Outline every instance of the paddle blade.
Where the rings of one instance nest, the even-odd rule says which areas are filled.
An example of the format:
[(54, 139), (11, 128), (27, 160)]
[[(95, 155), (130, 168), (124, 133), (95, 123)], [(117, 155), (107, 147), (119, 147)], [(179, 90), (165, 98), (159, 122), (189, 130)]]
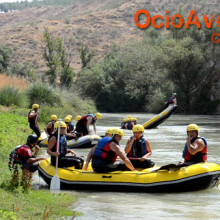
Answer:
[(60, 190), (60, 180), (57, 174), (56, 173), (54, 177), (53, 175), (52, 181), (51, 179), (50, 190)]

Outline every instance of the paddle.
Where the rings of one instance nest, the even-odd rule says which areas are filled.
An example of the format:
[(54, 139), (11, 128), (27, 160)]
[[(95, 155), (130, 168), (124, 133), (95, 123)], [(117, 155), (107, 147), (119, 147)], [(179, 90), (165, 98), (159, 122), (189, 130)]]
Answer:
[(143, 158), (136, 158), (128, 157), (129, 160), (141, 160)]
[[(51, 181), (50, 188), (50, 190), (60, 190), (60, 179), (59, 179), (57, 171), (58, 171), (58, 155), (56, 158), (56, 172)], [(60, 136), (60, 119), (59, 121), (58, 131), (57, 146), (57, 152), (59, 152), (59, 148)]]
[(181, 168), (181, 166), (174, 164), (169, 164), (167, 165), (162, 166), (157, 170), (171, 170), (169, 169), (177, 170)]

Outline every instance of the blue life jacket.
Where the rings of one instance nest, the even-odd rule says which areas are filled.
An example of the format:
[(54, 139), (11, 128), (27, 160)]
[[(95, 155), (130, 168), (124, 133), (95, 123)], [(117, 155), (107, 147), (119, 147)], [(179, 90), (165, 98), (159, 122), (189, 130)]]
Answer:
[(127, 155), (127, 157), (137, 158), (141, 158), (143, 156), (147, 153), (148, 153), (146, 149), (146, 139), (142, 136), (140, 140), (135, 140), (131, 148), (131, 150)]
[[(65, 135), (63, 134), (64, 135), (60, 135), (60, 139), (59, 148), (60, 157), (65, 156), (67, 152), (67, 140)], [(57, 141), (56, 141), (56, 142), (54, 147), (53, 147), (51, 151), (54, 152), (58, 151), (57, 150)], [(49, 143), (50, 137), (51, 139), (54, 135), (56, 138), (56, 140), (59, 139), (58, 138), (58, 134), (53, 134), (49, 137), (48, 141)]]
[(104, 138), (100, 140), (94, 152), (93, 157), (94, 158), (98, 158), (103, 160), (107, 162), (107, 163), (111, 163), (116, 161), (117, 155), (114, 151), (111, 150), (110, 145), (111, 142), (116, 142), (114, 143), (119, 144), (112, 138), (108, 137), (104, 137)]

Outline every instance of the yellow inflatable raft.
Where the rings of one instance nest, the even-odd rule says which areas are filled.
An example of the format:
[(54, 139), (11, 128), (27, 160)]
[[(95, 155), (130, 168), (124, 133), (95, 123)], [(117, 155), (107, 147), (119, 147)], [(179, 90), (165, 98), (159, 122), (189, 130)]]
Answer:
[[(175, 167), (170, 169), (157, 167), (141, 170), (136, 172), (128, 171), (118, 171), (106, 173), (94, 173), (90, 166), (88, 171), (75, 169), (74, 167), (64, 168), (58, 168), (58, 175), (60, 179), (61, 189), (77, 189), (94, 190), (117, 191), (130, 191), (137, 192), (135, 191), (150, 192), (173, 192), (192, 191), (204, 189), (216, 186), (219, 180), (220, 174), (220, 167), (218, 164), (205, 162), (192, 165), (185, 167)], [(45, 160), (40, 163), (38, 170), (40, 175), (49, 186), (51, 181), (51, 180), (55, 173), (55, 167), (50, 164), (50, 160)]]
[(143, 124), (144, 128), (147, 129), (151, 129), (156, 127), (163, 122), (168, 118), (170, 117), (172, 113), (176, 110), (177, 106), (175, 105), (169, 105), (167, 108), (157, 115)]

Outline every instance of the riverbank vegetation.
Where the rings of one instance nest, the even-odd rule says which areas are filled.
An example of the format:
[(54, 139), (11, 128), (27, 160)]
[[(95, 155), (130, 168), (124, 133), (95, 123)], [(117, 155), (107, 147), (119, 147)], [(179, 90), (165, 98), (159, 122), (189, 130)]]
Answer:
[[(177, 92), (178, 107), (178, 111), (182, 113), (205, 114), (212, 114), (220, 102), (210, 100), (210, 92), (208, 88), (215, 72), (214, 70), (219, 52), (216, 45), (210, 43), (210, 37), (213, 31), (208, 31), (198, 30), (194, 28), (186, 29), (172, 29), (168, 32), (164, 32), (160, 30), (150, 30), (143, 32), (143, 39), (130, 41), (124, 48), (114, 47), (111, 52), (101, 61), (83, 69), (79, 74), (77, 84), (83, 94), (92, 98), (96, 103), (99, 109), (110, 112), (139, 111), (158, 112), (160, 108), (164, 106), (164, 102), (168, 99), (172, 92)], [(90, 79), (93, 75), (93, 80)]]
[[(8, 108), (0, 106), (0, 125), (1, 123), (0, 132), (0, 195), (1, 199), (0, 204), (0, 219), (53, 219), (58, 217), (69, 216), (74, 216), (78, 214), (67, 208), (74, 203), (77, 199), (74, 194), (62, 193), (50, 193), (50, 191), (41, 189), (37, 190), (33, 190), (25, 188), (21, 186), (17, 187), (13, 187), (12, 183), (10, 182), (12, 173), (8, 170), (8, 155), (17, 145), (26, 143), (27, 136), (32, 132), (28, 125), (27, 121), (27, 117), (23, 116), (22, 114), (26, 115), (27, 109)], [(40, 127), (43, 128), (46, 123), (40, 123)], [(34, 182), (33, 185), (37, 185)]]

